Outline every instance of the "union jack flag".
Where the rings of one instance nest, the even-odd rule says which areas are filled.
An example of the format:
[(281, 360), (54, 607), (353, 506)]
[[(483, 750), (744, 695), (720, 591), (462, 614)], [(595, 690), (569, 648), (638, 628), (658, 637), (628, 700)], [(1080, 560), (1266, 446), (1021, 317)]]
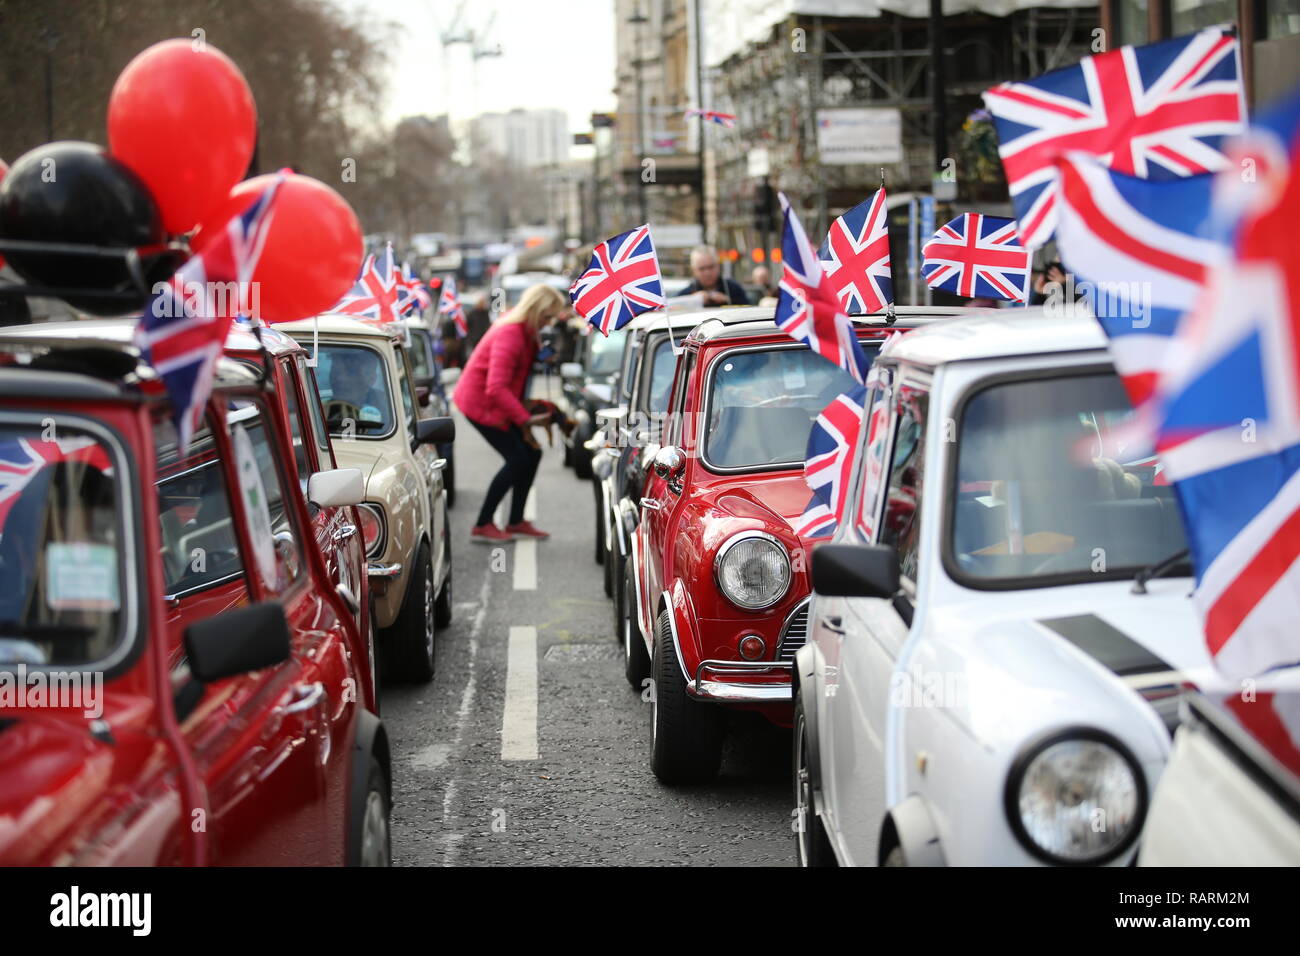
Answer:
[(871, 363), (861, 346), (850, 319), (842, 310), (824, 270), (798, 218), (785, 195), (780, 192), (779, 197), (784, 216), (782, 244), (783, 269), (774, 321), (785, 333), (851, 374), (860, 383), (865, 382)]
[[(1243, 185), (1236, 162), (1217, 181), (1215, 211), (1229, 214), (1224, 224), (1232, 252), (1213, 263), (1194, 308), (1179, 322), (1155, 399), (1162, 414), (1157, 443), (1184, 515), (1197, 583), (1193, 599), (1202, 615), (1208, 648), (1221, 672), (1237, 679), (1300, 661), (1300, 635), (1295, 626), (1296, 607), (1300, 605), (1300, 247), (1294, 241), (1294, 224), (1300, 216), (1300, 94), (1260, 118), (1233, 153), (1255, 161), (1256, 180)], [(1228, 209), (1218, 202), (1221, 195), (1232, 199)]]
[(794, 533), (801, 538), (820, 538), (833, 536), (837, 527), (835, 516), (818, 495), (814, 492), (801, 515), (794, 519), (791, 526)]
[(1142, 408), (1152, 395), (1159, 377), (1167, 366), (1170, 345), (1181, 316), (1193, 305), (1206, 279), (1210, 264), (1225, 254), (1226, 245), (1203, 236), (1201, 226), (1210, 213), (1212, 176), (1207, 174), (1175, 180), (1145, 181), (1110, 169), (1087, 154), (1072, 154), (1057, 161), (1059, 185), (1057, 243), (1063, 263), (1075, 279), (1107, 336), (1115, 366), (1135, 407)]
[(1028, 295), (1031, 253), (1020, 244), (1014, 220), (967, 212), (942, 226), (922, 247), (922, 273), (928, 286), (965, 297), (988, 297), (1024, 302)]
[[(256, 199), (179, 268), (147, 304), (134, 336), (143, 356), (159, 372), (171, 401), (181, 452), (185, 453), (210, 393), (215, 366), (235, 316), (249, 311), (252, 278), (271, 223), (275, 195), (288, 174), (282, 172)], [(238, 294), (230, 296), (232, 282)]]
[(448, 276), (442, 286), (439, 302), (439, 314), (451, 317), (454, 321), (457, 333), (460, 338), (465, 338), (468, 334), (467, 318), (459, 298), (454, 277)]
[(78, 461), (107, 473), (111, 471), (111, 462), (105, 449), (97, 442), (87, 437), (46, 440), (18, 437), (0, 438), (0, 528), (4, 527), (8, 514), (22, 493), (45, 468), (63, 462)]
[(621, 329), (636, 316), (666, 306), (655, 247), (647, 224), (611, 238), (596, 245), (587, 270), (574, 282), (570, 290), (570, 297), (576, 311), (607, 336), (611, 330)]
[(413, 275), (409, 264), (404, 262), (396, 272), (395, 283), (398, 291), (397, 312), (404, 317), (408, 317), (413, 314), (417, 314), (430, 303), (430, 297), (417, 277)]
[(1048, 73), (1029, 81), (1000, 84), (984, 93), (984, 103), (995, 118), (1001, 155), (1024, 244), (1031, 249), (1046, 243), (1057, 225), (1057, 158), (1072, 150), (1090, 153), (1117, 171), (1149, 179), (1173, 178), (1219, 170), (1227, 163), (1219, 145), (1223, 137), (1240, 132), (1246, 115), (1237, 37), (1230, 29), (1211, 27), (1192, 35), (1139, 47), (1128, 46), (1084, 59), (1077, 65)]
[(893, 301), (886, 199), (885, 189), (881, 187), (871, 198), (862, 202), (835, 220), (818, 254), (844, 309), (852, 316), (880, 312)]
[(373, 324), (384, 325), (398, 320), (402, 294), (405, 290), (399, 283), (399, 274), (394, 263), (392, 247), (390, 242), (381, 258), (371, 254), (365, 260), (356, 283), (330, 311), (340, 314), (349, 315)]
[(736, 119), (735, 115), (712, 110), (692, 109), (688, 109), (685, 114), (686, 119), (698, 117), (705, 121), (714, 123), (729, 128), (734, 128)]
[(862, 419), (867, 392), (864, 386), (858, 385), (832, 400), (817, 418), (810, 431), (804, 467), (804, 478), (812, 492), (826, 507), (836, 524), (843, 522), (851, 482), (855, 450)]

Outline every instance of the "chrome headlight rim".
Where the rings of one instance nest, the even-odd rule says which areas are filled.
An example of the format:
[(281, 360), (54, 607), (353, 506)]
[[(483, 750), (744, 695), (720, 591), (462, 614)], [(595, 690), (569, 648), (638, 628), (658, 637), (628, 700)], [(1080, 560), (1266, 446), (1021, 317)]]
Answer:
[(387, 546), (387, 526), (385, 509), (380, 504), (368, 501), (360, 503), (355, 507), (359, 509), (365, 509), (377, 518), (379, 526), (379, 534), (373, 551), (364, 547), (364, 536), (362, 542), (364, 551), (367, 559), (375, 559), (383, 554)]
[[(766, 611), (780, 603), (788, 595), (793, 582), (793, 575), (789, 550), (781, 540), (770, 533), (754, 530), (739, 532), (726, 539), (716, 554), (713, 565), (714, 583), (719, 593), (730, 603), (742, 611), (753, 612)], [(759, 605), (748, 605), (740, 602), (723, 587), (721, 571), (723, 562), (731, 549), (742, 542), (753, 539), (764, 539), (776, 546), (784, 561), (786, 569), (786, 583), (784, 589), (769, 602)]]
[[(1146, 779), (1139, 763), (1129, 748), (1110, 733), (1089, 725), (1073, 725), (1041, 736), (1021, 749), (1008, 771), (1004, 794), (1004, 811), (1012, 830), (1019, 841), (1034, 857), (1050, 865), (1068, 867), (1086, 867), (1104, 865), (1123, 855), (1135, 844), (1144, 827), (1149, 804), (1149, 797)], [(1104, 852), (1085, 859), (1058, 856), (1035, 842), (1024, 826), (1019, 807), (1019, 797), (1025, 774), (1035, 759), (1055, 745), (1074, 741), (1099, 743), (1111, 749), (1127, 763), (1135, 783), (1137, 808), (1132, 827), (1124, 837)]]

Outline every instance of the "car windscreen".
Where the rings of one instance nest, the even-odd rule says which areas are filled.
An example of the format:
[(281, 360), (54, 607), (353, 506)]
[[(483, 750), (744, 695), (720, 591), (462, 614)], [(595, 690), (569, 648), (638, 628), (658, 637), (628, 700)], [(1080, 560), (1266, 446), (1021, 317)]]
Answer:
[(648, 376), (648, 390), (644, 393), (642, 401), (645, 405), (645, 410), (652, 413), (667, 412), (676, 366), (676, 356), (673, 351), (669, 339), (663, 338), (653, 348)]
[(388, 436), (394, 428), (394, 414), (391, 387), (384, 358), (378, 351), (367, 347), (321, 343), (318, 357), (317, 380), (330, 434), (337, 437), (356, 437), (371, 438)]
[(108, 660), (126, 637), (121, 626), (123, 608), (135, 575), (125, 573), (127, 531), (120, 518), (126, 511), (122, 469), (106, 442), (69, 424), (46, 419), (44, 423), (0, 423), (0, 667), (16, 665), (78, 667)]
[[(857, 384), (847, 372), (804, 347), (775, 347), (724, 354), (711, 365), (707, 404), (708, 419), (704, 442), (704, 461), (709, 467), (733, 469), (802, 463), (812, 423), (831, 401)], [(863, 343), (869, 355), (875, 347)]]
[(1098, 574), (1147, 567), (1183, 551), (1186, 544), (1178, 508), (1151, 452), (1135, 445), (1129, 425), (1135, 415), (1118, 378), (1112, 373), (1091, 373), (1012, 381), (983, 388), (968, 399), (961, 410), (947, 544), (959, 578), (972, 585), (1009, 586), (1017, 580), (1034, 587), (1034, 578), (1076, 576), (1078, 580), (1095, 580)]
[(588, 363), (588, 375), (593, 376), (609, 376), (617, 372), (623, 355), (624, 341), (627, 334), (627, 329), (611, 331), (607, 337), (593, 330), (589, 334), (590, 357)]

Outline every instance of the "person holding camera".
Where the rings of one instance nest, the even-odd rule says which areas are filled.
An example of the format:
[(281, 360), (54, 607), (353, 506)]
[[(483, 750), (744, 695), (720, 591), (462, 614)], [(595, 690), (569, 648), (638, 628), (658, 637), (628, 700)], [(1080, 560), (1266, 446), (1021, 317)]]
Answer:
[[(505, 461), (489, 484), (475, 525), (471, 530), (471, 540), (483, 543), (506, 541), (522, 536), (544, 539), (550, 535), (524, 519), (524, 507), (541, 458), (541, 450), (528, 429), (551, 421), (550, 412), (531, 413), (524, 403), (524, 391), (539, 350), (539, 330), (568, 314), (570, 304), (562, 292), (546, 284), (535, 285), (526, 290), (516, 307), (491, 325), (469, 357), (454, 391), (453, 400), (472, 425)], [(513, 491), (508, 522), (504, 530), (496, 525), (493, 515), (508, 491)]]

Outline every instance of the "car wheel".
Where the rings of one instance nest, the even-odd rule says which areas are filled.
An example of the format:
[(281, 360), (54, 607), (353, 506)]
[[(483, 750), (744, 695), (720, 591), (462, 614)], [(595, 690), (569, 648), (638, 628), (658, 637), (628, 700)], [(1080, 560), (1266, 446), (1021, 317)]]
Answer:
[(438, 594), (434, 606), (434, 623), (436, 628), (446, 628), (450, 626), (452, 619), (452, 599), (453, 595), (452, 584), (452, 572), (450, 534), (445, 538), (444, 553), (444, 560), (446, 567), (446, 573), (442, 587)]
[(597, 564), (601, 564), (605, 561), (606, 551), (604, 537), (603, 504), (599, 485), (596, 485), (595, 506), (595, 530), (594, 534), (595, 544), (595, 560)]
[(364, 867), (387, 867), (391, 865), (391, 803), (383, 772), (379, 763), (372, 755), (370, 762), (366, 794), (359, 811), (362, 815), (360, 835), (357, 848), (358, 858), (350, 861), (350, 865)]
[(592, 458), (588, 449), (576, 443), (572, 451), (573, 466), (576, 477), (583, 480), (590, 480), (593, 476)]
[(715, 777), (720, 765), (724, 735), (723, 714), (714, 706), (691, 699), (686, 692), (686, 678), (682, 673), (673, 649), (669, 612), (666, 608), (657, 619), (651, 672), (653, 680), (652, 709), (651, 770), (661, 782), (671, 785), (707, 782)]
[(393, 628), (392, 642), (400, 676), (417, 682), (428, 682), (434, 676), (435, 666), (434, 585), (432, 564), (427, 544), (421, 542), (401, 610)]
[(637, 586), (630, 563), (626, 568), (622, 606), (626, 610), (620, 622), (619, 634), (623, 649), (625, 668), (625, 675), (632, 689), (638, 692), (642, 691), (644, 682), (650, 676), (651, 662), (636, 617), (636, 598), (634, 590)]
[(793, 774), (796, 822), (795, 839), (797, 864), (802, 867), (814, 867), (835, 866), (836, 862), (822, 819), (815, 813), (812, 796), (812, 771), (808, 741), (808, 729), (802, 702), (796, 690), (793, 742)]

